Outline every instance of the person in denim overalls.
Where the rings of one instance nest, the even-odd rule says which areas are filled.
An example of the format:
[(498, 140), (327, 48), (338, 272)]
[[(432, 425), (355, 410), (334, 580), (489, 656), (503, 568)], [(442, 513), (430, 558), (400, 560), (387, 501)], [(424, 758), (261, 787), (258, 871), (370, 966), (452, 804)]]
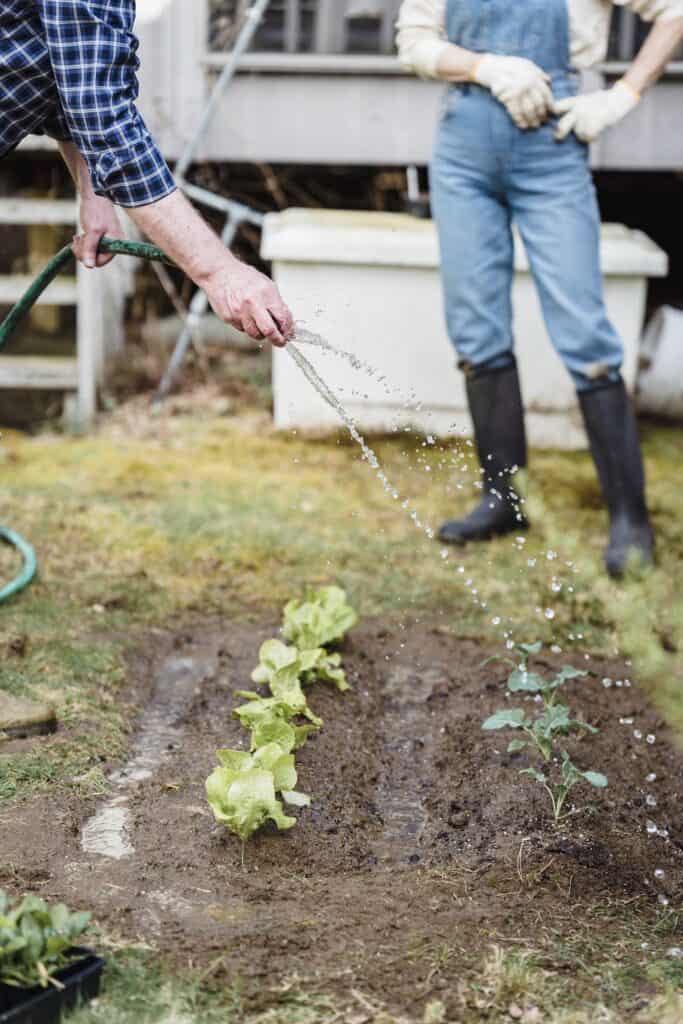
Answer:
[[(629, 562), (653, 563), (654, 539), (646, 504), (644, 473), (634, 414), (620, 374), (623, 345), (605, 311), (600, 263), (600, 217), (584, 138), (616, 121), (638, 102), (638, 94), (626, 81), (598, 96), (577, 99), (578, 76), (571, 66), (570, 24), (567, 0), (446, 0), (445, 28), (455, 66), (455, 73), (439, 75), (453, 82), (445, 97), (431, 169), (432, 205), (440, 236), (447, 325), (465, 374), (484, 486), (481, 504), (466, 518), (444, 524), (439, 535), (441, 542), (461, 544), (523, 529), (528, 525), (513, 483), (515, 472), (528, 464), (525, 428), (512, 331), (513, 221), (523, 237), (550, 338), (575, 382), (593, 454), (610, 513), (611, 529), (605, 564), (612, 576), (621, 576)], [(420, 4), (413, 0), (404, 21), (421, 27)], [(586, 129), (577, 128), (577, 114)], [(460, 74), (458, 60), (468, 71)]]

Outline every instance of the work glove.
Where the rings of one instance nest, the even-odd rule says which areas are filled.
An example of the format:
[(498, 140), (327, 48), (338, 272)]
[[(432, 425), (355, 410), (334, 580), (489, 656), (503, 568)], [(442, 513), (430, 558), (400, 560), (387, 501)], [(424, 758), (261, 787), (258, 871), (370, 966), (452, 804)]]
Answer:
[(615, 125), (636, 107), (640, 98), (639, 94), (624, 82), (620, 81), (610, 88), (562, 100), (555, 103), (553, 112), (561, 117), (556, 132), (556, 139), (561, 142), (573, 131), (582, 142), (589, 143), (594, 142), (606, 129)]
[(472, 77), (473, 81), (489, 89), (494, 96), (505, 106), (512, 119), (520, 129), (537, 128), (546, 121), (553, 108), (554, 99), (550, 87), (550, 78), (541, 68), (531, 61), (524, 58), (499, 56), (487, 53), (478, 61), (473, 70)]

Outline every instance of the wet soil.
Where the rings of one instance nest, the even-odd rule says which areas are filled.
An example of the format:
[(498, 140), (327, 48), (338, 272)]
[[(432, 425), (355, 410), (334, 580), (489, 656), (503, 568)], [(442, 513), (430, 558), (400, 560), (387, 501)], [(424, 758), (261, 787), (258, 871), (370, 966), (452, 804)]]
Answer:
[[(666, 902), (673, 909), (683, 897), (683, 757), (635, 679), (618, 687), (630, 670), (622, 663), (559, 654), (535, 663), (546, 670), (571, 662), (591, 673), (566, 687), (573, 708), (601, 731), (589, 739), (567, 741), (566, 748), (580, 767), (608, 774), (610, 787), (600, 793), (585, 786), (575, 794), (576, 813), (555, 827), (544, 790), (517, 773), (533, 760), (505, 752), (510, 734), (482, 733), (481, 721), (505, 704), (505, 665), (482, 662), (495, 651), (456, 637), (436, 622), (369, 621), (354, 631), (343, 651), (353, 691), (343, 696), (322, 684), (312, 688), (309, 701), (326, 725), (298, 755), (299, 788), (313, 797), (312, 808), (298, 812), (298, 827), (282, 835), (267, 827), (248, 845), (243, 869), (239, 842), (216, 827), (204, 798), (203, 781), (215, 765), (215, 748), (244, 746), (244, 733), (231, 715), (235, 690), (247, 686), (260, 643), (277, 632), (276, 621), (218, 623), (152, 639), (130, 664), (130, 691), (141, 710), (128, 768), (112, 765), (110, 796), (101, 800), (35, 798), (14, 804), (3, 813), (0, 885), (92, 907), (101, 925), (125, 939), (149, 942), (178, 964), (208, 965), (220, 957), (226, 978), (243, 978), (248, 994), (257, 997), (292, 975), (328, 990), (357, 988), (404, 1012), (458, 978), (458, 958), (436, 957), (436, 949), (460, 950), (461, 959), (477, 955), (494, 941), (541, 942), (551, 931), (604, 920), (604, 907), (639, 908), (654, 919)], [(122, 846), (93, 843), (93, 820), (122, 799), (123, 811), (104, 823), (115, 831), (123, 822)]]

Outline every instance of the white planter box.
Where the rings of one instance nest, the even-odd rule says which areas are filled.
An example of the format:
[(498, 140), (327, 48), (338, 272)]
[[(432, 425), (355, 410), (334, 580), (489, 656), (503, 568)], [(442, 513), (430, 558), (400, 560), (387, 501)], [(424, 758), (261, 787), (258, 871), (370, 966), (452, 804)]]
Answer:
[[(387, 378), (385, 385), (353, 370), (346, 362), (307, 346), (305, 351), (324, 379), (331, 383), (360, 427), (368, 431), (385, 431), (407, 425), (442, 436), (471, 430), (462, 375), (455, 369), (455, 355), (445, 332), (437, 237), (433, 223), (403, 215), (293, 209), (266, 217), (262, 251), (265, 259), (273, 262), (275, 278), (298, 321), (336, 346), (359, 355)], [(523, 247), (517, 239), (514, 293), (517, 346), (532, 446), (578, 448), (586, 445), (572, 382), (547, 337)], [(638, 363), (638, 341), (644, 319), (647, 277), (667, 275), (668, 256), (643, 234), (618, 225), (603, 226), (602, 255), (608, 310), (626, 345), (625, 378), (630, 388), (635, 386)], [(317, 395), (287, 354), (274, 354), (275, 423), (278, 428), (327, 429), (339, 427), (338, 417)], [(407, 409), (400, 395), (387, 394), (387, 385), (417, 399), (421, 410)]]

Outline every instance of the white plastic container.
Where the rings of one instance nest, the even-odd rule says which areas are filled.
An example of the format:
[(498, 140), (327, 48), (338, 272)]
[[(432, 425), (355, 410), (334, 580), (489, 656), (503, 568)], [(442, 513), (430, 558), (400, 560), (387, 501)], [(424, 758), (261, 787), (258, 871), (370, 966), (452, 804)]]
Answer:
[(641, 351), (643, 366), (638, 385), (638, 406), (641, 411), (674, 420), (683, 421), (683, 311), (665, 305), (654, 316), (643, 336)]
[[(264, 258), (274, 263), (274, 276), (298, 321), (337, 347), (350, 351), (374, 366), (387, 381), (383, 384), (353, 370), (346, 362), (308, 347), (306, 353), (323, 376), (334, 388), (361, 428), (370, 431), (387, 431), (406, 424), (440, 436), (471, 431), (463, 380), (455, 365), (455, 355), (445, 332), (436, 230), (433, 223), (403, 215), (293, 209), (266, 217), (262, 250)], [(531, 444), (541, 447), (579, 448), (586, 445), (572, 382), (548, 340), (522, 242), (516, 239), (514, 301), (517, 345)], [(638, 365), (638, 344), (643, 322), (648, 277), (667, 275), (668, 256), (643, 234), (615, 224), (603, 226), (602, 257), (608, 310), (626, 345), (625, 380), (634, 389)], [(336, 414), (317, 395), (286, 353), (274, 354), (275, 423), (278, 428), (329, 429), (340, 426)], [(386, 392), (391, 387), (418, 401), (420, 409), (406, 408), (401, 395)]]

